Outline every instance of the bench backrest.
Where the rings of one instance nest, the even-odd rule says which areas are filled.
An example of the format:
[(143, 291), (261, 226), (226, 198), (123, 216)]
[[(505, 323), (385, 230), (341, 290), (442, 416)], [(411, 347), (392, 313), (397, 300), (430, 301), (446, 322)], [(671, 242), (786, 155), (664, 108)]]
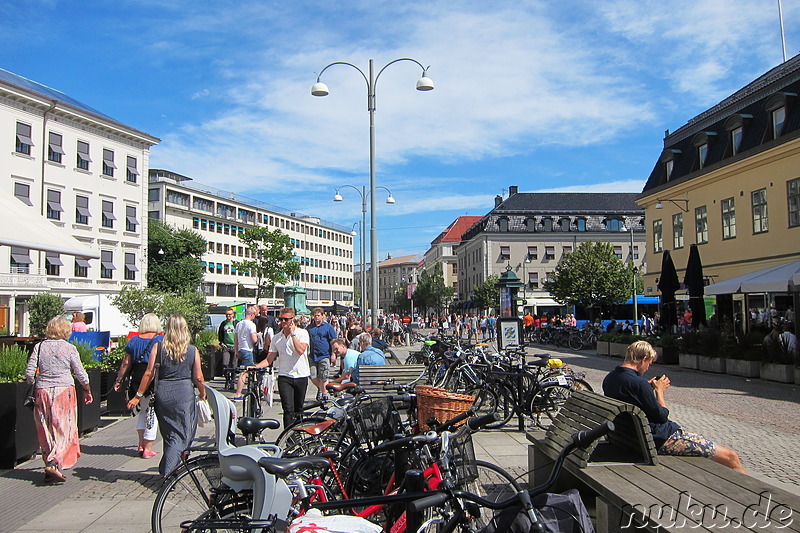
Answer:
[(567, 402), (562, 406), (554, 423), (547, 431), (546, 439), (553, 448), (560, 449), (568, 443), (572, 434), (577, 431), (589, 430), (606, 421), (613, 421), (616, 429), (607, 438), (607, 442), (597, 441), (586, 448), (576, 450), (569, 459), (582, 468), (592, 463), (612, 463), (658, 464), (657, 453), (648, 422), (643, 411), (636, 406), (592, 392), (578, 390), (573, 392)]
[[(366, 365), (359, 367), (359, 385), (365, 389), (370, 396), (383, 396), (397, 393), (395, 390), (384, 390), (384, 384), (388, 381), (393, 380), (396, 385), (406, 385), (418, 379), (426, 370), (426, 365), (392, 365), (374, 366)], [(420, 382), (421, 384), (425, 383), (424, 377)]]

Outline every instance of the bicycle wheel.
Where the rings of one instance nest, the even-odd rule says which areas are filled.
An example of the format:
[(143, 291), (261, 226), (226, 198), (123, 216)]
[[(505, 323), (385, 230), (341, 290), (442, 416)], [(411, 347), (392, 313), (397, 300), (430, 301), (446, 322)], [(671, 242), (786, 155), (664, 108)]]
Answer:
[(514, 394), (503, 385), (497, 385), (495, 390), (497, 395), (497, 408), (495, 413), (500, 419), (496, 422), (485, 426), (489, 429), (496, 429), (504, 426), (515, 416), (517, 409), (517, 403), (514, 397)]
[[(167, 478), (156, 496), (151, 515), (151, 526), (154, 533), (163, 533), (181, 530), (180, 524), (187, 521), (224, 519), (228, 521), (246, 521), (249, 517), (252, 507), (251, 494), (237, 494), (223, 484), (218, 458), (214, 456), (204, 456), (186, 468), (179, 468)], [(243, 528), (224, 529), (214, 528), (218, 532), (235, 532), (248, 530)]]
[(575, 378), (570, 385), (573, 390), (582, 390), (592, 392), (594, 392), (592, 386), (587, 382), (583, 379)]
[(476, 416), (480, 416), (490, 414), (497, 412), (498, 406), (498, 396), (496, 391), (484, 385), (465, 390), (464, 394), (475, 397), (472, 407)]
[(405, 364), (408, 365), (425, 364), (426, 362), (425, 355), (420, 352), (414, 352), (410, 354), (406, 360), (405, 359)]
[(569, 336), (568, 343), (569, 348), (576, 351), (583, 349), (583, 343), (582, 338), (580, 334), (573, 334)]
[[(502, 468), (494, 464), (480, 460), (476, 460), (476, 465), (479, 477), (466, 485), (465, 490), (494, 502), (504, 501), (512, 497), (522, 489), (512, 475)], [(471, 504), (467, 504), (466, 509), (473, 521), (475, 528), (482, 528), (490, 522), (494, 513), (489, 509), (483, 509)]]
[(569, 397), (572, 389), (568, 386), (564, 386), (555, 384), (545, 385), (532, 399), (530, 409), (531, 415), (536, 425), (543, 429), (547, 429), (555, 419), (561, 407)]
[[(318, 416), (310, 416), (305, 418), (304, 418), (285, 428), (279, 435), (275, 443), (280, 448), (285, 450), (297, 437), (295, 434), (299, 432), (295, 428), (315, 425), (330, 419), (328, 417)], [(306, 434), (302, 431), (298, 433)]]

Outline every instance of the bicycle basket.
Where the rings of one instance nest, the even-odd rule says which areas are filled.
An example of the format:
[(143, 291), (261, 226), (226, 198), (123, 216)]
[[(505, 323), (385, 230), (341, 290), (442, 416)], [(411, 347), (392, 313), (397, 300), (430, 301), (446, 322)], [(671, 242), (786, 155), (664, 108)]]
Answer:
[(390, 415), (393, 409), (389, 398), (379, 398), (359, 405), (350, 411), (351, 419), (356, 429), (358, 436), (370, 447), (378, 444), (394, 436), (398, 428), (395, 427), (395, 419)]
[(451, 436), (449, 446), (451, 475), (456, 486), (462, 488), (466, 483), (470, 483), (478, 478), (478, 474), (472, 436), (470, 432), (462, 429), (456, 432)]
[(419, 385), (416, 387), (418, 418), (419, 424), (422, 431), (429, 429), (426, 423), (427, 420), (434, 416), (439, 422), (444, 422), (468, 410), (474, 402), (473, 396), (449, 392), (443, 389), (425, 385)]

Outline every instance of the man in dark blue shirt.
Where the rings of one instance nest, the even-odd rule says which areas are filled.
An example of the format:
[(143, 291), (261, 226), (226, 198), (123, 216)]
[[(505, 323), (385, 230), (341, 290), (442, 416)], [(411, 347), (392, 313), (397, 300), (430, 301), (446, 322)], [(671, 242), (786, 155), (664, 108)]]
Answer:
[(330, 341), (338, 337), (335, 330), (325, 319), (323, 310), (315, 307), (312, 311), (312, 321), (306, 329), (310, 338), (309, 365), (310, 365), (312, 382), (318, 389), (317, 400), (327, 399), (326, 386), (331, 374), (331, 369), (335, 362), (335, 354), (332, 355)]
[(628, 347), (624, 362), (609, 373), (603, 381), (603, 391), (606, 396), (635, 405), (643, 410), (648, 420), (658, 453), (663, 455), (702, 456), (729, 467), (742, 473), (746, 473), (737, 454), (734, 450), (715, 443), (702, 436), (684, 431), (678, 424), (669, 420), (669, 411), (666, 406), (665, 392), (670, 385), (669, 377), (663, 376), (647, 380), (642, 377), (658, 355), (647, 341), (636, 341)]

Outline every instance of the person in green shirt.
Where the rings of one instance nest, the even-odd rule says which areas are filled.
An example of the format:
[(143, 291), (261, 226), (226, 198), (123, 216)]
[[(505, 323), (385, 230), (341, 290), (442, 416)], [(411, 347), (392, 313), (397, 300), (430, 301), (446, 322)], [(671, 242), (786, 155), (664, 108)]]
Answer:
[(218, 339), (220, 343), (222, 354), (222, 362), (224, 367), (231, 367), (235, 368), (238, 357), (234, 350), (235, 334), (235, 327), (238, 322), (235, 318), (235, 310), (229, 309), (225, 312), (226, 320), (221, 323), (218, 332)]

